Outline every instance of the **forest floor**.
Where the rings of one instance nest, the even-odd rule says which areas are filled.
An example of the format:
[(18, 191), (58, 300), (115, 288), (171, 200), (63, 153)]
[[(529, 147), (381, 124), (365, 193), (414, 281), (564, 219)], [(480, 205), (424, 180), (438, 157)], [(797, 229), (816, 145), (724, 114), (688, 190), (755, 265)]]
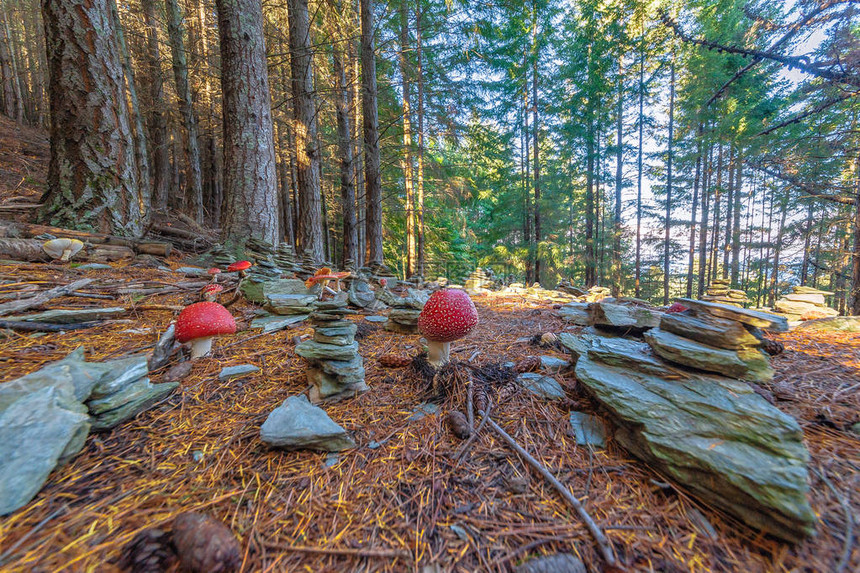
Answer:
[[(67, 465), (56, 470), (31, 504), (0, 520), (0, 568), (4, 571), (113, 571), (121, 548), (145, 527), (166, 526), (183, 510), (203, 510), (224, 521), (242, 541), (243, 571), (505, 571), (525, 557), (546, 552), (573, 551), (597, 572), (601, 561), (587, 530), (549, 485), (526, 467), (495, 434), (484, 431), (459, 466), (451, 459), (462, 445), (445, 427), (443, 411), (463, 404), (443, 404), (439, 414), (409, 419), (428, 394), (426, 384), (410, 369), (383, 368), (377, 359), (382, 355), (416, 353), (420, 337), (386, 332), (358, 315), (366, 334), (360, 341), (370, 392), (324, 408), (332, 419), (353, 435), (358, 447), (338, 455), (273, 450), (260, 441), (258, 428), (269, 412), (289, 396), (306, 391), (305, 362), (295, 354), (293, 336), (312, 332), (306, 324), (267, 335), (245, 329), (217, 340), (213, 356), (198, 361), (176, 391), (152, 409), (111, 430), (90, 435), (83, 451)], [(799, 419), (810, 454), (811, 503), (819, 519), (818, 536), (794, 547), (757, 535), (721, 513), (699, 505), (610, 440), (606, 450), (576, 446), (569, 423), (569, 410), (596, 411), (571, 372), (556, 376), (568, 392), (568, 401), (548, 403), (522, 391), (494, 409), (493, 418), (570, 488), (605, 531), (622, 562), (632, 571), (787, 571), (834, 572), (844, 558), (846, 571), (860, 571), (860, 547), (845, 543), (860, 512), (860, 437), (849, 431), (860, 411), (860, 334), (789, 333), (777, 336), (787, 350), (774, 360), (777, 376), (769, 387), (779, 408)], [(46, 264), (0, 264), (0, 294), (34, 287), (42, 289), (84, 276), (97, 279), (85, 290), (109, 295), (117, 283), (159, 280), (170, 293), (120, 296), (116, 300), (70, 297), (52, 300), (50, 308), (121, 305), (131, 310), (125, 317), (85, 330), (35, 335), (9, 333), (0, 340), (0, 384), (21, 376), (84, 345), (88, 361), (106, 360), (149, 350), (173, 318), (172, 312), (139, 309), (143, 305), (182, 305), (194, 299), (196, 289), (170, 290), (178, 280), (159, 270), (114, 263), (111, 270), (81, 270)], [(563, 323), (550, 303), (518, 296), (476, 296), (481, 322), (472, 334), (455, 344), (455, 357), (482, 365), (538, 355), (567, 356), (520, 340), (527, 335), (578, 330)], [(260, 372), (224, 383), (217, 379), (222, 367), (248, 363), (259, 366)], [(230, 310), (246, 325), (255, 308), (240, 303)], [(167, 367), (150, 376), (159, 383)]]
[(44, 190), (48, 167), (50, 149), (47, 132), (42, 129), (23, 126), (0, 114), (0, 214), (9, 215), (9, 205), (35, 204)]

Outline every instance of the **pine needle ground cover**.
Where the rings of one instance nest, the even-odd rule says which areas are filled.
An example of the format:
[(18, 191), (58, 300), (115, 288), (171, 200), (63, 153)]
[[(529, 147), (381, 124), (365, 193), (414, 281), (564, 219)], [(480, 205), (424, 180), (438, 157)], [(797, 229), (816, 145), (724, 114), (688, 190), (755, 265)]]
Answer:
[[(463, 444), (447, 430), (444, 413), (453, 403), (442, 403), (438, 414), (414, 415), (429, 393), (424, 381), (411, 369), (382, 367), (380, 357), (416, 353), (419, 338), (365, 326), (360, 343), (371, 391), (350, 400), (323, 406), (332, 419), (353, 434), (358, 448), (337, 454), (273, 451), (259, 440), (259, 427), (269, 412), (289, 396), (306, 391), (305, 362), (295, 354), (293, 337), (312, 332), (308, 325), (264, 335), (243, 328), (254, 314), (252, 306), (232, 306), (241, 330), (216, 342), (212, 357), (200, 360), (174, 393), (152, 409), (110, 431), (91, 434), (82, 453), (55, 472), (31, 504), (0, 521), (0, 569), (4, 571), (115, 571), (122, 548), (146, 527), (169, 528), (176, 516), (187, 510), (209, 513), (229, 526), (242, 542), (242, 571), (507, 571), (526, 557), (560, 551), (574, 552), (597, 571), (601, 560), (585, 528), (559, 496), (493, 433), (483, 431), (459, 465), (454, 458)], [(860, 569), (854, 518), (860, 511), (860, 437), (851, 431), (860, 411), (860, 335), (793, 332), (778, 337), (787, 350), (773, 361), (778, 377), (763, 390), (772, 393), (778, 407), (799, 419), (811, 457), (812, 505), (819, 519), (817, 537), (793, 547), (762, 537), (688, 497), (610, 441), (605, 451), (575, 445), (569, 420), (570, 409), (595, 412), (595, 405), (579, 390), (572, 372), (555, 376), (567, 391), (567, 401), (547, 402), (521, 390), (493, 409), (493, 419), (568, 486), (606, 532), (620, 560), (633, 571), (854, 571)], [(132, 310), (123, 318), (89, 329), (36, 336), (8, 333), (0, 342), (0, 384), (85, 346), (88, 360), (104, 360), (149, 350), (174, 316), (159, 306), (187, 304), (196, 291), (177, 292), (175, 279), (154, 269), (124, 268), (117, 263), (111, 271), (85, 271), (94, 281), (85, 292), (110, 295), (120, 283), (161, 282), (166, 294), (119, 294), (117, 300), (71, 297), (52, 300), (50, 308), (121, 305)], [(480, 366), (538, 355), (570, 356), (525, 342), (524, 337), (567, 329), (550, 303), (525, 296), (476, 296), (480, 322), (475, 331), (455, 346), (453, 357)], [(62, 266), (0, 264), (1, 295), (65, 284), (85, 274)], [(260, 372), (224, 382), (217, 379), (223, 366), (254, 363)], [(152, 374), (157, 383), (169, 366)]]

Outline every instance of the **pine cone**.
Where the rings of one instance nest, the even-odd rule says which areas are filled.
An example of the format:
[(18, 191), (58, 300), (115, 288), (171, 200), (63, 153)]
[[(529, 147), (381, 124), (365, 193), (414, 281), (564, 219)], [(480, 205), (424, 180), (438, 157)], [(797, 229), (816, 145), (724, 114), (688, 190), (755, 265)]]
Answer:
[(382, 356), (378, 360), (381, 366), (388, 368), (399, 368), (408, 366), (412, 363), (413, 359), (410, 355), (387, 354)]
[(513, 370), (517, 373), (523, 373), (536, 371), (540, 369), (542, 363), (540, 357), (534, 356), (529, 356), (516, 363)]
[(761, 342), (761, 349), (771, 356), (776, 356), (780, 354), (784, 351), (784, 346), (781, 342), (773, 340), (767, 338), (763, 338)]
[(461, 412), (452, 410), (447, 413), (446, 421), (451, 432), (458, 438), (462, 440), (468, 438), (471, 434), (467, 419)]
[(140, 532), (123, 548), (118, 566), (122, 569), (134, 573), (161, 573), (167, 570), (171, 563), (175, 558), (175, 554), (171, 545), (169, 535), (160, 529), (150, 528)]
[(226, 573), (238, 570), (241, 563), (241, 549), (238, 541), (230, 529), (221, 522), (201, 513), (187, 512), (177, 516), (174, 525), (174, 544), (184, 569), (192, 573)]

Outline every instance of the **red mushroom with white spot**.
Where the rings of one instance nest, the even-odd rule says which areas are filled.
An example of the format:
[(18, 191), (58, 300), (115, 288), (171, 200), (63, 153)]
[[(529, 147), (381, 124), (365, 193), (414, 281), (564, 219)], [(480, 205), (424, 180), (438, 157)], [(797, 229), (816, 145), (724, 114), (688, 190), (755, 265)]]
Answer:
[(217, 283), (218, 279), (218, 275), (222, 272), (221, 271), (220, 269), (216, 267), (211, 267), (207, 272), (211, 277), (212, 283)]
[(224, 287), (219, 284), (211, 283), (204, 286), (201, 290), (201, 300), (206, 301), (216, 301), (217, 295), (223, 291)]
[(208, 355), (211, 351), (212, 339), (216, 336), (235, 333), (236, 329), (235, 319), (225, 307), (215, 302), (207, 301), (192, 304), (185, 308), (180, 314), (176, 322), (175, 329), (176, 340), (182, 343), (191, 342), (191, 358), (194, 359)]
[(433, 293), (429, 298), (419, 316), (418, 321), (418, 329), (428, 342), (428, 359), (431, 365), (438, 369), (450, 361), (450, 343), (467, 335), (478, 324), (478, 314), (473, 302), (465, 291), (457, 289), (443, 289)]

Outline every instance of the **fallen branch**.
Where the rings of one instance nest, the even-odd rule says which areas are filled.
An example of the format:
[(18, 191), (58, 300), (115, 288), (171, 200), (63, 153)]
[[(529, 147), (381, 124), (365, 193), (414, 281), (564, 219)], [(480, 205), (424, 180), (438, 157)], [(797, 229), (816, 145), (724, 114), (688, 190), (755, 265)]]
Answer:
[(292, 551), (305, 553), (309, 553), (369, 558), (397, 558), (412, 559), (411, 553), (405, 550), (389, 549), (376, 549), (372, 548), (364, 549), (342, 548), (329, 548), (302, 546), (296, 546), (267, 542), (263, 544), (268, 548), (283, 551)]
[(94, 281), (94, 279), (82, 279), (69, 284), (53, 288), (35, 295), (26, 299), (11, 301), (6, 303), (0, 304), (0, 315), (4, 315), (22, 311), (39, 306), (51, 300), (68, 294), (80, 289)]
[(0, 328), (19, 331), (34, 332), (60, 332), (90, 328), (100, 325), (104, 321), (93, 321), (87, 322), (62, 324), (41, 322), (0, 320)]
[(598, 546), (607, 565), (613, 566), (617, 563), (610, 544), (602, 531), (575, 496), (537, 460), (533, 457), (523, 448), (493, 420), (486, 416), (488, 424), (496, 433), (530, 465), (544, 477), (561, 495), (576, 512), (585, 524)]

